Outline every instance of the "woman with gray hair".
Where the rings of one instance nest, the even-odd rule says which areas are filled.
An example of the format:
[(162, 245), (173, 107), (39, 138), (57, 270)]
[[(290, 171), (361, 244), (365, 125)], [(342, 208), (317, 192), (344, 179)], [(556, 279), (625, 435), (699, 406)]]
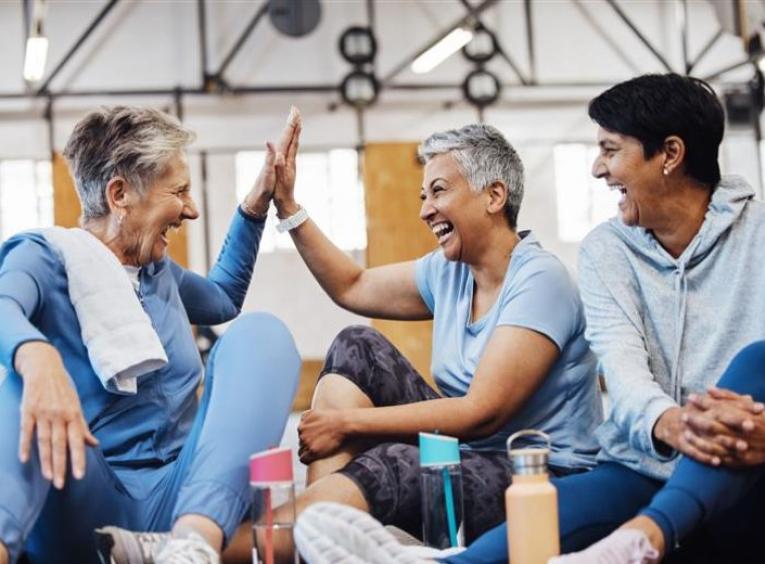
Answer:
[[(278, 175), (273, 199), (305, 263), (330, 297), (343, 308), (370, 317), (402, 320), (434, 320), (432, 373), (439, 390), (432, 389), (395, 347), (376, 331), (363, 325), (342, 330), (331, 346), (314, 395), (312, 409), (303, 414), (299, 428), (301, 459), (308, 464), (308, 488), (298, 501), (298, 512), (316, 501), (339, 501), (370, 513), (376, 518), (420, 536), (419, 453), (415, 443), (418, 432), (438, 432), (460, 438), (467, 541), (504, 519), (503, 492), (509, 483), (505, 439), (519, 429), (534, 428), (549, 432), (553, 442), (552, 467), (556, 475), (577, 472), (594, 465), (597, 448), (592, 432), (601, 420), (594, 359), (584, 339), (584, 320), (581, 302), (564, 266), (541, 246), (529, 231), (517, 231), (517, 219), (523, 193), (523, 167), (518, 154), (497, 129), (484, 125), (471, 125), (430, 136), (421, 146), (420, 155), (425, 164), (420, 217), (432, 231), (439, 248), (415, 261), (363, 269), (329, 242), (294, 199), (292, 180)], [(294, 170), (298, 129), (287, 153), (286, 170)], [(298, 542), (318, 550), (322, 545), (303, 537)]]
[[(279, 149), (269, 144), (265, 167), (233, 217), (221, 255), (206, 278), (184, 269), (166, 256), (168, 232), (199, 216), (190, 192), (190, 175), (185, 152), (194, 135), (174, 118), (152, 109), (118, 107), (91, 112), (77, 124), (65, 148), (82, 206), (81, 230), (56, 228), (21, 233), (5, 242), (0, 251), (0, 360), (10, 374), (0, 386), (0, 484), (0, 563), (15, 562), (23, 552), (31, 562), (98, 562), (97, 545), (103, 562), (163, 562), (186, 555), (184, 562), (215, 563), (225, 541), (229, 541), (249, 509), (247, 456), (279, 442), (297, 383), (300, 361), (287, 327), (269, 314), (251, 314), (239, 317), (216, 344), (207, 365), (203, 398), (196, 400), (203, 369), (190, 324), (214, 325), (234, 319), (240, 312), (249, 285), (282, 150), (293, 127), (288, 126)], [(127, 529), (173, 533), (131, 533)]]

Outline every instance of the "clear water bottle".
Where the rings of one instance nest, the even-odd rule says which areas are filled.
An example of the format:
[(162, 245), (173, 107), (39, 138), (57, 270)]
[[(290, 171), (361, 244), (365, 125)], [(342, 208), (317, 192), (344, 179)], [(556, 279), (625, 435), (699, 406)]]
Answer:
[[(515, 564), (546, 564), (550, 558), (558, 555), (560, 551), (557, 494), (555, 486), (549, 481), (548, 464), (550, 449), (550, 437), (541, 431), (531, 430), (523, 430), (511, 435), (507, 441), (508, 454), (512, 464), (512, 483), (506, 491), (506, 508), (509, 554), (509, 561)], [(545, 446), (528, 446), (521, 448), (513, 448), (513, 442), (522, 437), (540, 438), (545, 442)]]
[[(273, 564), (287, 562), (298, 564), (298, 555), (295, 547), (293, 533), (296, 518), (295, 511), (295, 495), (292, 460), (292, 454), (290, 448), (274, 448), (250, 456), (250, 483), (252, 507), (251, 512), (253, 527), (253, 551), (252, 558), (254, 564)], [(278, 554), (292, 554), (290, 558), (286, 560)]]
[(421, 474), (423, 541), (426, 546), (442, 549), (464, 546), (464, 523), (462, 477), (460, 462), (459, 442), (456, 438), (442, 435), (419, 433), (419, 439)]

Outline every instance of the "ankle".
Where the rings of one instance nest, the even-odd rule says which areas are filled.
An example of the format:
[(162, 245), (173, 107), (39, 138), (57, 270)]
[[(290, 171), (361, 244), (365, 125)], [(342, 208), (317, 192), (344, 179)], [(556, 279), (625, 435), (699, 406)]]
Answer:
[(652, 546), (659, 552), (659, 562), (665, 554), (665, 541), (663, 533), (660, 527), (650, 518), (644, 515), (640, 515), (627, 522), (620, 528), (629, 529), (635, 529), (644, 533)]

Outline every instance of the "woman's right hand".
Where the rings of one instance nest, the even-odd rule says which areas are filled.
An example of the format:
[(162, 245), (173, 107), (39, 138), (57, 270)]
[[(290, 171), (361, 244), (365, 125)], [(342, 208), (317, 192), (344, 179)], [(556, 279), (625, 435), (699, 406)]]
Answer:
[(277, 145), (276, 170), (276, 183), (274, 193), (274, 202), (277, 209), (277, 213), (280, 218), (286, 218), (297, 212), (299, 208), (294, 197), (294, 190), (296, 175), (296, 160), (299, 143), (299, 138), (302, 127), (302, 120), (299, 110), (293, 106), (288, 117), (287, 124)]
[(60, 355), (52, 345), (44, 342), (27, 342), (17, 349), (14, 364), (23, 381), (23, 390), (21, 408), (21, 425), (19, 445), (19, 458), (23, 464), (29, 460), (35, 430), (42, 474), (58, 489), (64, 488), (67, 466), (67, 452), (71, 460), (72, 472), (77, 480), (84, 476), (86, 463), (85, 446), (98, 446), (98, 441), (91, 433), (85, 420), (76, 390), (72, 386)]

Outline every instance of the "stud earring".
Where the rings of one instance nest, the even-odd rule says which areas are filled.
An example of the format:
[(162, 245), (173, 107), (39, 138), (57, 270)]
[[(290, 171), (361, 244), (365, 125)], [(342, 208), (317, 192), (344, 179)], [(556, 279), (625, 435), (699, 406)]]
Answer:
[(669, 169), (665, 167), (663, 170), (663, 173), (666, 177), (669, 173)]

